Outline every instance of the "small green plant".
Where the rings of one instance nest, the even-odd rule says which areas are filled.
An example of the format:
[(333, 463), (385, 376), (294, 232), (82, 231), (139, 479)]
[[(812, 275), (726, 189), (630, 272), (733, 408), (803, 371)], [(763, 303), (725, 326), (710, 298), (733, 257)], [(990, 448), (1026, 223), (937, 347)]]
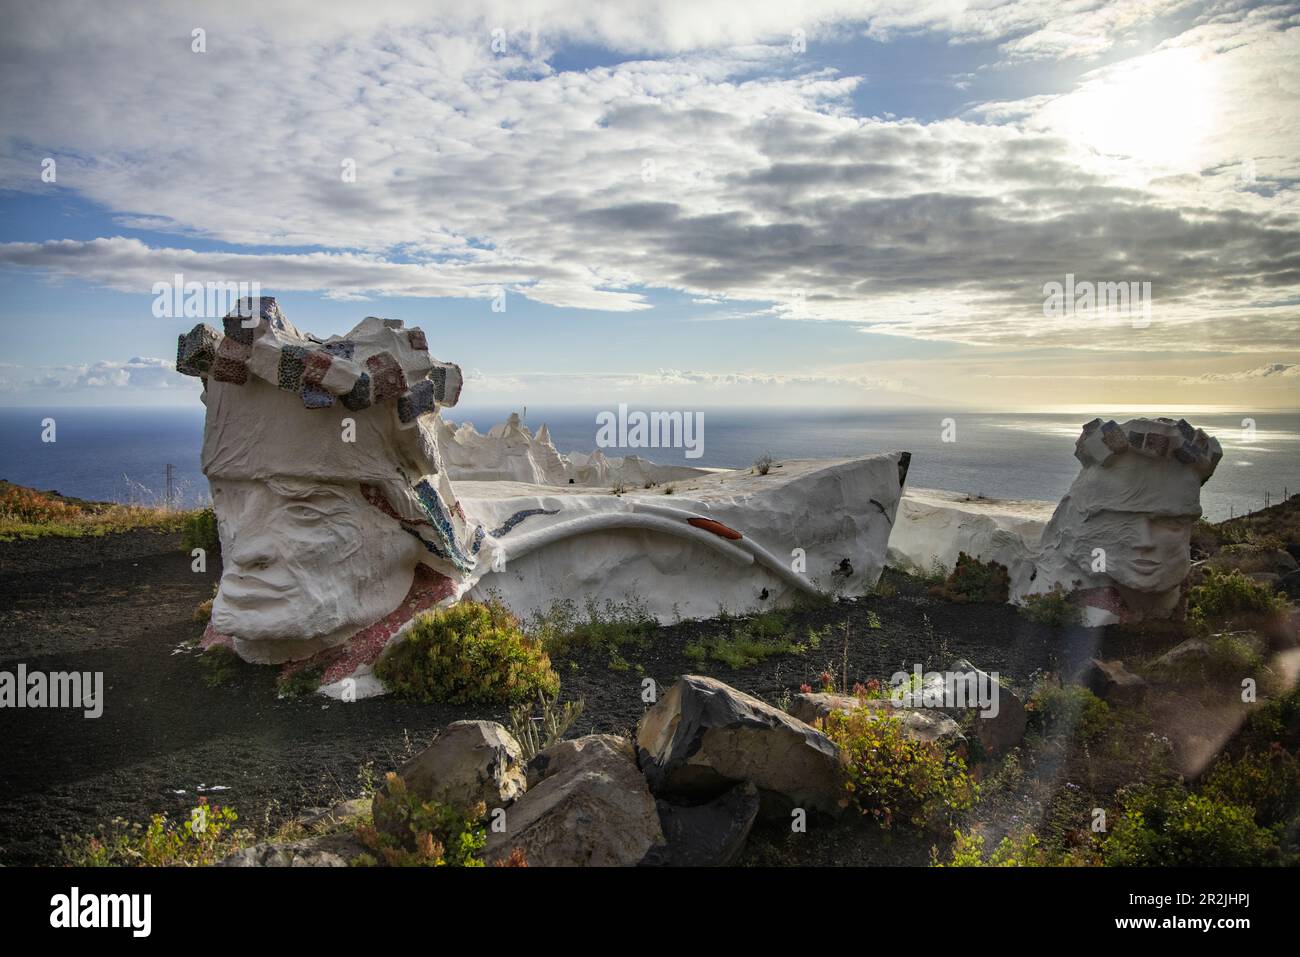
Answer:
[(1102, 845), (1102, 857), (1107, 866), (1260, 866), (1277, 863), (1279, 844), (1276, 833), (1257, 824), (1251, 809), (1209, 795), (1188, 793), (1179, 784), (1161, 788), (1146, 788), (1128, 793), (1122, 800), (1121, 814)]
[(147, 826), (129, 824), (119, 819), (113, 821), (107, 833), (93, 836), (63, 839), (63, 856), (70, 866), (91, 866), (162, 867), (211, 865), (252, 842), (252, 833), (234, 828), (239, 817), (232, 808), (208, 803), (207, 797), (200, 797), (188, 820), (176, 821), (163, 814), (154, 814)]
[(560, 681), (541, 642), (524, 634), (517, 620), (497, 602), (462, 601), (450, 607), (419, 615), (403, 641), (397, 643), (376, 663), (375, 673), (391, 691), (426, 702), (515, 704), (530, 700), (539, 693), (557, 695)]
[(626, 645), (640, 646), (646, 644), (657, 625), (644, 601), (631, 597), (622, 603), (607, 599), (602, 607), (590, 597), (585, 604), (584, 613), (580, 613), (572, 599), (556, 600), (543, 612), (535, 613), (529, 621), (527, 631), (541, 641), (547, 652), (554, 657), (566, 655), (576, 648), (605, 648), (613, 655)]
[(236, 678), (240, 660), (233, 650), (223, 645), (214, 645), (199, 655), (198, 660), (203, 673), (204, 683), (211, 688), (221, 687), (230, 683)]
[(214, 555), (219, 550), (220, 544), (217, 520), (213, 509), (209, 507), (190, 512), (185, 515), (182, 527), (181, 542), (182, 550), (189, 552), (196, 548), (201, 548)]
[(705, 638), (688, 643), (684, 650), (686, 656), (701, 665), (708, 660), (720, 662), (735, 670), (740, 670), (777, 655), (798, 653), (805, 647), (785, 639), (770, 639), (755, 637), (743, 632), (737, 636)]
[(950, 828), (959, 813), (969, 808), (978, 796), (978, 785), (969, 777), (964, 759), (932, 742), (923, 742), (908, 735), (899, 717), (860, 707), (852, 712), (834, 711), (823, 722), (825, 733), (839, 747), (847, 802), (888, 828), (896, 821), (941, 830)]
[(769, 474), (774, 464), (774, 460), (769, 452), (765, 452), (755, 460), (752, 467), (754, 472), (759, 475), (764, 476)]
[(374, 793), (373, 823), (362, 823), (356, 829), (357, 838), (371, 851), (371, 859), (355, 863), (379, 863), (389, 866), (427, 866), (482, 867), (484, 862), (478, 856), (486, 844), (486, 828), (483, 822), (487, 809), (483, 801), (468, 810), (434, 801), (423, 801), (407, 790), (404, 782), (395, 772), (388, 772), (384, 787)]
[(1081, 610), (1073, 598), (1058, 581), (1046, 594), (1026, 595), (1020, 607), (1020, 613), (1029, 621), (1059, 630), (1080, 624), (1082, 619)]
[(1085, 742), (1094, 742), (1107, 732), (1112, 725), (1113, 717), (1109, 705), (1086, 688), (1080, 686), (1045, 684), (1034, 691), (1026, 703), (1026, 709), (1035, 728), (1047, 737), (1072, 737)]
[(998, 604), (1007, 602), (1009, 595), (1009, 576), (1006, 566), (994, 561), (985, 562), (960, 552), (955, 566), (942, 585), (931, 590), (936, 594), (956, 603), (987, 603)]
[(663, 489), (663, 495), (671, 495), (675, 494), (676, 489), (674, 484), (670, 483)]
[(277, 693), (280, 698), (295, 698), (313, 694), (318, 690), (324, 671), (324, 665), (314, 665), (312, 666), (287, 666), (277, 681)]
[[(521, 705), (510, 710), (510, 732), (520, 744), (525, 762), (532, 759), (536, 754), (560, 740), (581, 715), (584, 707), (584, 700), (566, 702), (562, 707), (557, 705), (557, 698), (539, 691), (536, 705)], [(534, 718), (534, 709), (540, 713)]]

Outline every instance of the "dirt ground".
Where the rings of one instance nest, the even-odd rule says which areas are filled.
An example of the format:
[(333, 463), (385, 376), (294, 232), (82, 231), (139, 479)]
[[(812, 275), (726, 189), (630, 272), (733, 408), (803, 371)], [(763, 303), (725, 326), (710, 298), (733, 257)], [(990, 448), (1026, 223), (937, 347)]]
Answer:
[[(135, 532), (88, 539), (52, 539), (0, 544), (0, 669), (104, 672), (104, 714), (93, 721), (72, 710), (28, 709), (0, 711), (0, 864), (60, 864), (60, 836), (94, 832), (114, 817), (143, 822), (156, 812), (185, 813), (201, 792), (236, 809), (242, 822), (267, 830), (302, 812), (357, 795), (367, 766), (379, 777), (427, 742), (450, 721), (465, 718), (506, 719), (505, 711), (417, 704), (387, 696), (346, 705), (317, 696), (276, 698), (276, 669), (239, 664), (232, 680), (213, 688), (193, 646), (203, 627), (193, 619), (194, 607), (211, 596), (220, 569), (195, 574), (175, 535)], [(1039, 671), (1067, 669), (1100, 651), (1118, 658), (1141, 650), (1082, 628), (1063, 635), (1027, 622), (1009, 606), (957, 605), (934, 599), (917, 582), (897, 577), (897, 594), (829, 605), (793, 614), (794, 636), (831, 625), (818, 649), (776, 657), (738, 671), (717, 663), (702, 665), (685, 656), (686, 645), (704, 635), (725, 634), (735, 623), (717, 620), (662, 627), (640, 647), (625, 647), (615, 668), (606, 649), (585, 649), (555, 661), (565, 699), (583, 698), (586, 707), (571, 735), (598, 731), (631, 732), (643, 712), (642, 681), (651, 677), (663, 691), (682, 673), (705, 673), (773, 703), (828, 668), (843, 671), (846, 632), (849, 684), (922, 665), (942, 667), (958, 655), (1019, 685)], [(803, 841), (780, 831), (756, 831), (746, 855), (750, 863), (925, 864), (933, 840), (923, 834), (885, 833), (865, 821), (849, 821), (832, 828), (818, 824)]]

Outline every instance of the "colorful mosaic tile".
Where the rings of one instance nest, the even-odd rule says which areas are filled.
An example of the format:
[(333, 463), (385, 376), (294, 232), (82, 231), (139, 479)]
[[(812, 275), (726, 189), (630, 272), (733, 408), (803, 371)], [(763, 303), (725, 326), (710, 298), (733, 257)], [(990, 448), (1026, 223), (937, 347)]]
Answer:
[(1101, 426), (1103, 442), (1107, 448), (1114, 452), (1121, 452), (1128, 448), (1128, 440), (1123, 430), (1114, 421), (1110, 421)]
[(507, 534), (527, 518), (537, 515), (551, 515), (558, 514), (558, 509), (531, 508), (519, 511), (508, 517), (501, 526), (491, 531), (492, 537), (501, 537)]
[(278, 387), (286, 391), (297, 392), (301, 390), (306, 357), (309, 351), (305, 347), (295, 346), (283, 346), (280, 351), (280, 357), (278, 371)]
[(448, 558), (458, 570), (467, 571), (473, 567), (473, 560), (462, 553), (457, 543), (454, 527), (444, 508), (440, 495), (426, 479), (421, 479), (413, 488), (424, 512), (441, 539), (440, 543), (446, 552)]
[(408, 343), (413, 350), (422, 351), (427, 351), (428, 347), (426, 337), (423, 331), (419, 329), (413, 329), (408, 331), (407, 335)]
[(407, 386), (403, 372), (396, 359), (389, 352), (381, 352), (366, 358), (365, 363), (371, 378), (373, 401), (377, 403), (397, 398), (407, 391)]
[(332, 358), (330, 354), (322, 350), (316, 350), (308, 353), (304, 360), (303, 380), (305, 384), (317, 388), (321, 387), (323, 378), (329, 370), (332, 364)]
[(397, 405), (399, 420), (405, 424), (414, 421), (419, 415), (435, 411), (437, 406), (436, 401), (434, 383), (426, 379), (415, 384), (411, 389), (398, 399)]
[(333, 342), (325, 343), (323, 347), (325, 351), (338, 358), (353, 359), (356, 345), (353, 341), (344, 339)]
[(206, 325), (201, 324), (195, 326), (191, 331), (178, 337), (177, 371), (187, 375), (198, 376), (206, 374), (216, 356), (217, 343), (221, 337), (216, 330)]
[(216, 381), (225, 382), (237, 385), (245, 385), (248, 380), (248, 369), (246, 363), (228, 356), (218, 355), (211, 366), (210, 377)]
[(1144, 449), (1160, 457), (1166, 456), (1169, 452), (1171, 443), (1169, 437), (1161, 433), (1152, 431), (1147, 433), (1144, 445)]
[(361, 373), (352, 389), (341, 396), (341, 401), (346, 408), (353, 411), (360, 411), (371, 406), (371, 382), (368, 374)]
[(301, 388), (300, 395), (305, 407), (309, 409), (329, 408), (334, 404), (335, 398), (331, 393), (311, 385), (305, 384)]

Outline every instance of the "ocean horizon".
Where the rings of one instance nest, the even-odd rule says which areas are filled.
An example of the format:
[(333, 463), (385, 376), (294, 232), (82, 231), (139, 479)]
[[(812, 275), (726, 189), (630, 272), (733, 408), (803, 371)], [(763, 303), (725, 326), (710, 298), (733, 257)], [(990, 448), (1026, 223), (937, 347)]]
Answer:
[[(933, 409), (780, 408), (773, 409), (691, 408), (703, 428), (698, 457), (686, 457), (686, 448), (603, 448), (607, 456), (636, 454), (659, 463), (726, 468), (744, 468), (766, 453), (775, 459), (836, 458), (902, 449), (913, 453), (907, 485), (1003, 499), (1059, 500), (1079, 470), (1072, 449), (1082, 424), (1093, 416), (1082, 413), (943, 412)], [(156, 504), (165, 501), (167, 465), (173, 465), (173, 501), (191, 507), (208, 501), (208, 488), (199, 466), (204, 410), (196, 401), (194, 407), (0, 407), (0, 479), (86, 499)], [(1224, 460), (1201, 494), (1206, 518), (1216, 521), (1258, 509), (1300, 487), (1300, 411), (1267, 411), (1248, 417), (1239, 412), (1188, 415), (1189, 421), (1218, 438), (1224, 449)], [(529, 407), (525, 423), (534, 431), (546, 424), (559, 451), (590, 453), (596, 445), (598, 408)], [(454, 423), (470, 422), (483, 433), (520, 408), (478, 406), (443, 410), (443, 418)], [(48, 417), (56, 421), (56, 442), (42, 442), (42, 421)], [(945, 419), (953, 420), (952, 441), (944, 441)], [(1103, 414), (1122, 421), (1136, 413), (1119, 411)]]

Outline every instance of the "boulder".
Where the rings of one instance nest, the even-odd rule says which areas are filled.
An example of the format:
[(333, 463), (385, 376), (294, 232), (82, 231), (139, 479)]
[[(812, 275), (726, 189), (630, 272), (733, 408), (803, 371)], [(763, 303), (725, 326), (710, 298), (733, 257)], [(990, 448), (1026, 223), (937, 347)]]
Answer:
[(529, 866), (634, 866), (643, 862), (665, 843), (655, 801), (630, 755), (630, 746), (609, 735), (595, 735), (555, 744), (535, 757), (539, 779), (504, 813), (505, 831), (489, 830), (484, 859), (490, 864), (505, 863), (515, 850), (520, 850)]
[(740, 782), (752, 781), (759, 790), (765, 816), (784, 816), (794, 806), (838, 814), (843, 789), (840, 777), (838, 749), (823, 733), (778, 709), (709, 677), (685, 676), (644, 715), (638, 728), (637, 747), (638, 758), (655, 795), (684, 803), (708, 801)]
[(931, 709), (895, 707), (889, 699), (871, 699), (861, 700), (856, 697), (826, 693), (805, 693), (795, 696), (790, 713), (796, 718), (812, 726), (819, 726), (828, 714), (837, 711), (849, 713), (861, 708), (897, 717), (908, 735), (918, 740), (946, 745), (966, 740), (955, 720), (942, 713)]
[(520, 745), (501, 724), (489, 721), (457, 721), (449, 725), (427, 748), (404, 765), (398, 773), (406, 785), (408, 792), (422, 800), (432, 800), (469, 808), (481, 801), (491, 808), (506, 805), (518, 798), (526, 789), (526, 772)]
[(1190, 669), (1199, 667), (1207, 661), (1210, 655), (1210, 646), (1206, 640), (1198, 638), (1189, 638), (1168, 651), (1153, 662), (1148, 670), (1153, 677), (1162, 678), (1174, 677)]
[(987, 714), (977, 708), (974, 717), (974, 731), (985, 752), (991, 754), (1001, 753), (1019, 745), (1023, 739), (1027, 724), (1027, 712), (1021, 699), (1005, 684), (996, 680), (964, 659), (957, 659), (950, 665), (948, 670), (985, 684), (996, 697), (997, 714)]
[(1282, 576), (1278, 581), (1276, 585), (1277, 590), (1284, 592), (1290, 600), (1300, 599), (1300, 571), (1293, 571)]
[(751, 782), (745, 782), (734, 787), (719, 797), (702, 805), (690, 806), (675, 805), (663, 800), (657, 801), (658, 813), (667, 845), (652, 855), (645, 863), (667, 866), (732, 866), (740, 858), (760, 807), (759, 792)]
[(1148, 687), (1145, 680), (1127, 670), (1121, 660), (1105, 661), (1093, 658), (1085, 665), (1078, 681), (1108, 703), (1119, 705), (1129, 705), (1137, 703), (1143, 699)]
[[(336, 842), (329, 846), (324, 839), (318, 838), (280, 844), (265, 842), (239, 850), (219, 862), (218, 866), (231, 867), (348, 867), (348, 860), (339, 852), (344, 849)], [(358, 844), (355, 849), (357, 854), (365, 849)]]
[(528, 783), (534, 787), (550, 776), (571, 771), (580, 765), (588, 769), (609, 762), (636, 763), (635, 749), (630, 739), (610, 734), (592, 734), (580, 738), (558, 742), (538, 753), (529, 763), (527, 769)]

